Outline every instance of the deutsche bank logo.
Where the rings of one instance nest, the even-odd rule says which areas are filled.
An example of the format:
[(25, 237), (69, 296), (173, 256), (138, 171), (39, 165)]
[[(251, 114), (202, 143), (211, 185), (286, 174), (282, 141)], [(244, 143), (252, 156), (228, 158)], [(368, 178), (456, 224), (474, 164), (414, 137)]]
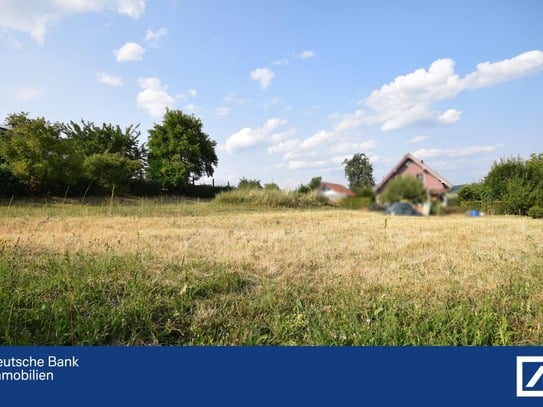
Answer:
[(516, 361), (517, 374), (516, 375), (517, 380), (516, 391), (517, 397), (543, 397), (543, 356), (517, 356)]

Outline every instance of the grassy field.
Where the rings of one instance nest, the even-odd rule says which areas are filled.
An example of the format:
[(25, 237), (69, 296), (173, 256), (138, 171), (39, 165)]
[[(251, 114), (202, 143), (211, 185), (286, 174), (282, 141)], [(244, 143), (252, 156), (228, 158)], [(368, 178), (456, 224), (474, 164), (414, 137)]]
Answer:
[(510, 345), (543, 344), (543, 221), (526, 218), (502, 216), (471, 218), (459, 215), (427, 218), (392, 217), (381, 214), (328, 208), (313, 210), (258, 210), (193, 201), (172, 203), (138, 200), (121, 204), (90, 205), (41, 203), (0, 206), (0, 344), (23, 345), (29, 344), (104, 345), (108, 344), (235, 345)]

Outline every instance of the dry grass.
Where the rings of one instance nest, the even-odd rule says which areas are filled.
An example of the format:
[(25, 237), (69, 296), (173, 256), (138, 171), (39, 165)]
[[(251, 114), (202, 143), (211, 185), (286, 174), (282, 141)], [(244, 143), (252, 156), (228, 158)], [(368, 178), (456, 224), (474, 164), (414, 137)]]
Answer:
[(40, 250), (59, 253), (80, 251), (96, 253), (112, 251), (118, 254), (147, 254), (166, 263), (201, 261), (227, 264), (259, 273), (250, 277), (261, 279), (294, 279), (299, 273), (310, 274), (315, 281), (324, 284), (346, 283), (352, 280), (361, 280), (376, 284), (400, 287), (406, 290), (441, 291), (459, 287), (474, 294), (494, 289), (508, 278), (511, 272), (521, 272), (534, 265), (543, 265), (543, 224), (536, 220), (514, 217), (469, 218), (461, 216), (426, 218), (386, 217), (381, 214), (336, 210), (320, 211), (296, 211), (257, 213), (225, 213), (211, 216), (147, 217), (120, 217), (92, 216), (3, 218), (0, 227), (0, 235), (3, 240)]
[[(543, 316), (541, 306), (534, 310), (534, 304), (543, 304), (543, 287), (539, 286), (543, 277), (543, 222), (536, 220), (517, 217), (492, 217), (472, 218), (457, 216), (424, 218), (390, 217), (374, 213), (340, 210), (288, 211), (254, 213), (220, 212), (213, 214), (182, 216), (94, 216), (90, 215), (50, 216), (34, 213), (30, 216), (8, 216), (0, 213), (0, 238), (5, 245), (23, 247), (34, 253), (85, 253), (99, 256), (108, 253), (123, 256), (140, 256), (148, 272), (156, 279), (182, 287), (181, 277), (171, 271), (171, 265), (198, 264), (220, 264), (251, 282), (255, 296), (273, 289), (283, 290), (300, 283), (313, 294), (324, 296), (353, 286), (360, 294), (376, 287), (384, 293), (399, 293), (407, 298), (442, 303), (455, 298), (478, 298), (514, 295), (506, 287), (529, 287), (530, 330), (537, 330), (529, 341), (539, 340)], [(217, 306), (200, 304), (195, 316), (204, 320), (217, 311)]]

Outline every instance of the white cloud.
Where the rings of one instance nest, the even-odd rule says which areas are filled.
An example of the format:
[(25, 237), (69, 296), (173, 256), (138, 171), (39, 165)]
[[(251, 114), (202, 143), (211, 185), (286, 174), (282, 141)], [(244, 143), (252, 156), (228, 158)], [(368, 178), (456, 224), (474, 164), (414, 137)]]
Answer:
[(159, 117), (163, 115), (167, 108), (171, 108), (174, 106), (175, 102), (174, 98), (167, 93), (167, 87), (163, 85), (159, 79), (154, 77), (149, 77), (145, 78), (142, 78), (137, 81), (142, 90), (138, 94), (136, 99), (138, 107), (147, 110), (151, 116)]
[(340, 118), (340, 120), (334, 127), (335, 131), (339, 132), (368, 125), (375, 121), (372, 117), (367, 114), (364, 110), (359, 109), (354, 112), (355, 113), (342, 115), (336, 114), (332, 114), (332, 119)]
[(88, 13), (97, 13), (109, 10), (113, 10), (119, 14), (124, 14), (136, 19), (144, 13), (147, 0), (42, 0), (33, 2), (17, 0), (2, 0), (0, 3), (0, 28), (19, 31), (30, 34), (38, 43), (43, 44), (48, 28), (62, 20), (73, 15)]
[(292, 170), (311, 169), (336, 169), (342, 166), (342, 162), (348, 157), (342, 155), (328, 159), (322, 160), (292, 160), (288, 162), (287, 168)]
[(426, 148), (420, 149), (412, 153), (418, 158), (425, 158), (442, 157), (453, 158), (470, 156), (485, 153), (489, 153), (495, 151), (504, 147), (504, 144), (498, 144), (496, 145), (478, 146), (473, 146), (461, 148), (435, 149), (430, 149)]
[(143, 59), (143, 54), (145, 53), (145, 49), (140, 45), (136, 43), (132, 42), (128, 42), (115, 51), (114, 49), (114, 53), (118, 62), (138, 61)]
[(521, 54), (515, 57), (494, 63), (484, 62), (477, 65), (477, 70), (469, 74), (463, 79), (462, 84), (465, 89), (474, 89), (484, 87), (488, 87), (527, 75), (531, 73), (539, 71), (543, 69), (543, 52), (539, 50), (533, 50)]
[(439, 59), (433, 62), (427, 70), (422, 68), (408, 74), (399, 76), (389, 83), (374, 91), (364, 100), (359, 102), (370, 110), (358, 109), (354, 113), (341, 116), (335, 127), (335, 131), (343, 131), (367, 125), (379, 123), (383, 132), (402, 128), (417, 123), (426, 123), (448, 125), (456, 122), (460, 119), (462, 112), (456, 109), (449, 109), (443, 112), (436, 111), (433, 106), (438, 102), (454, 98), (462, 91), (491, 86), (527, 75), (543, 69), (543, 51), (536, 50), (521, 54), (513, 58), (493, 63), (485, 62), (477, 65), (477, 70), (461, 78), (454, 71), (455, 62), (451, 59)]
[(229, 115), (230, 113), (230, 107), (220, 106), (214, 109), (214, 116), (217, 117), (225, 117)]
[(429, 139), (429, 137), (425, 135), (421, 135), (413, 137), (405, 142), (412, 144), (413, 144), (417, 143), (422, 142)]
[(29, 102), (40, 98), (45, 92), (41, 87), (29, 86), (24, 86), (15, 91), (15, 98), (17, 102)]
[(283, 141), (271, 146), (267, 149), (268, 154), (286, 154), (292, 151), (297, 149), (300, 145), (301, 144), (301, 140), (297, 139), (292, 139)]
[(335, 137), (335, 133), (325, 130), (321, 130), (313, 135), (303, 140), (304, 141), (300, 144), (300, 148), (306, 150), (316, 148), (330, 140)]
[[(133, 18), (138, 19), (144, 13), (147, 0), (117, 0), (115, 1), (107, 1), (107, 3), (116, 3), (117, 12), (120, 14), (124, 14)], [(71, 0), (62, 0), (69, 3)]]
[(167, 35), (168, 31), (167, 27), (162, 27), (155, 31), (148, 29), (145, 36), (144, 40), (148, 42), (157, 42), (162, 38)]
[(0, 45), (3, 44), (8, 47), (14, 49), (20, 49), (22, 48), (22, 44), (18, 41), (15, 38), (7, 29), (1, 29), (0, 27)]
[(247, 103), (247, 102), (245, 99), (239, 96), (235, 93), (230, 93), (230, 94), (224, 97), (223, 99), (225, 103), (243, 105)]
[(123, 81), (122, 77), (114, 75), (109, 74), (104, 72), (99, 72), (95, 74), (98, 81), (109, 86), (117, 87), (122, 86), (123, 86)]
[(273, 63), (273, 65), (282, 66), (289, 65), (290, 63), (289, 59), (285, 58), (283, 58), (281, 59), (275, 60)]
[(225, 143), (225, 148), (228, 153), (233, 153), (239, 150), (245, 149), (277, 139), (279, 133), (274, 134), (275, 130), (287, 123), (287, 121), (276, 118), (273, 118), (266, 121), (264, 125), (258, 128), (254, 129), (247, 127), (240, 130), (228, 138)]
[(271, 81), (275, 75), (274, 72), (267, 68), (257, 68), (250, 73), (251, 79), (258, 81), (262, 89), (264, 89), (268, 88), (271, 83)]
[(198, 92), (194, 89), (190, 88), (192, 89), (189, 89), (185, 92), (176, 94), (175, 97), (177, 99), (184, 100), (188, 100), (197, 96)]
[(296, 53), (296, 57), (302, 59), (306, 59), (315, 57), (316, 55), (315, 51), (311, 50), (306, 50), (297, 54)]

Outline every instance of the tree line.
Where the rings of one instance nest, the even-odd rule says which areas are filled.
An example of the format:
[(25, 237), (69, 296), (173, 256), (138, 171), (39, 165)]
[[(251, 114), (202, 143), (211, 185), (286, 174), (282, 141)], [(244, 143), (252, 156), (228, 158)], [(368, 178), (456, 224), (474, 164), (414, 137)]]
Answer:
[(104, 123), (100, 125), (87, 121), (63, 123), (51, 123), (42, 117), (32, 118), (25, 112), (10, 114), (5, 120), (6, 125), (0, 133), (0, 195), (6, 196), (19, 195), (41, 196), (46, 195), (57, 195), (84, 196), (88, 194), (101, 195), (115, 190), (119, 193), (131, 193), (139, 195), (155, 195), (163, 192), (176, 193), (190, 190), (196, 180), (204, 176), (212, 177), (218, 162), (215, 148), (217, 143), (204, 132), (201, 120), (178, 110), (166, 110), (161, 124), (155, 124), (149, 132), (147, 144), (140, 142), (141, 133), (138, 125), (131, 125), (125, 128), (116, 125)]
[(494, 162), (490, 170), (481, 182), (464, 185), (458, 192), (458, 198), (462, 201), (479, 201), (484, 211), (498, 205), (501, 207), (501, 211), (505, 213), (543, 217), (543, 153), (536, 154), (532, 153), (528, 159), (517, 157), (504, 158)]

